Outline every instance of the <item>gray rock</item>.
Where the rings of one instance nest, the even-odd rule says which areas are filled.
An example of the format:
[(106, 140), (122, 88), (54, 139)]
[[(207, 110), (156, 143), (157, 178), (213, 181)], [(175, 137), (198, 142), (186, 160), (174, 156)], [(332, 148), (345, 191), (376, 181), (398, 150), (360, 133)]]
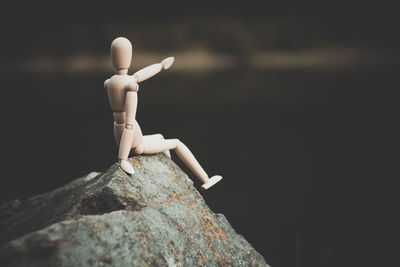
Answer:
[(115, 164), (104, 173), (92, 173), (52, 192), (33, 197), (23, 202), (15, 200), (4, 203), (0, 206), (0, 266), (198, 266), (268, 266), (262, 256), (240, 235), (236, 233), (222, 214), (216, 214), (211, 211), (186, 174), (172, 161), (162, 154), (147, 156), (138, 156), (130, 160), (136, 171), (134, 177), (129, 177)]

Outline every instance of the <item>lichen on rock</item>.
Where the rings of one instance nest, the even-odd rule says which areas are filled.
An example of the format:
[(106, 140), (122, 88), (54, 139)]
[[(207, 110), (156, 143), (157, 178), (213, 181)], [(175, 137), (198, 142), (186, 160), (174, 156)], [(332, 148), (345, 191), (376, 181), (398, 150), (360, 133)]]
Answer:
[(0, 206), (0, 266), (161, 266), (267, 266), (264, 259), (241, 235), (237, 234), (223, 215), (212, 212), (187, 176), (176, 164), (163, 154), (140, 156), (130, 159), (136, 173), (131, 178), (115, 164), (103, 173), (92, 173), (51, 192), (33, 197), (22, 202), (15, 200), (4, 203)]

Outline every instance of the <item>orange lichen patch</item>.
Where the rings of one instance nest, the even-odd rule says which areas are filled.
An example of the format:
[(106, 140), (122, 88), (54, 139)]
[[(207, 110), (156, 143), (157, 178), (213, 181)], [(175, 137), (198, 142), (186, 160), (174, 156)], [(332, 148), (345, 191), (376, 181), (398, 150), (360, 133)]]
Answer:
[(225, 261), (228, 262), (229, 265), (232, 261), (230, 260), (232, 259), (229, 259), (225, 254), (223, 257), (224, 262)]
[(98, 232), (98, 230), (95, 226), (94, 228), (93, 226), (92, 231), (94, 233)]
[[(213, 244), (216, 240), (217, 239), (221, 239), (229, 242), (229, 240), (225, 233), (219, 225), (215, 222), (213, 217), (209, 214), (204, 216), (199, 217), (200, 219), (200, 227), (202, 230), (204, 235), (206, 235), (210, 240)], [(206, 214), (206, 209), (201, 209), (203, 210), (199, 213), (202, 215)], [(210, 248), (212, 248), (211, 245)]]
[(173, 176), (176, 180), (178, 177), (174, 171), (173, 172), (173, 168), (170, 167), (169, 169), (171, 176)]
[(190, 208), (194, 208), (195, 206), (195, 204), (191, 204), (185, 201), (186, 200), (188, 200), (188, 197), (189, 185), (190, 184), (186, 183), (185, 190), (185, 192), (181, 195), (179, 197), (177, 193), (173, 193), (167, 200), (169, 205), (172, 200), (181, 200), (184, 204)]
[(195, 204), (191, 204), (187, 203), (187, 206), (192, 209), (195, 210), (195, 209), (197, 205)]
[(213, 229), (214, 227), (215, 233), (215, 237), (217, 238), (221, 238), (226, 240), (228, 239), (225, 233), (219, 225), (214, 222), (216, 221), (211, 221), (212, 225)]
[(139, 158), (136, 158), (134, 159), (130, 162), (134, 161), (132, 162), (136, 165), (140, 165), (139, 166), (143, 167), (143, 163), (141, 162)]
[[(228, 264), (229, 267), (231, 262), (231, 261), (225, 254), (222, 258), (221, 256), (212, 245), (211, 246), (209, 242), (208, 241), (206, 245), (209, 250), (213, 252), (214, 256), (219, 260), (222, 260), (228, 263)], [(226, 266), (227, 264), (226, 264), (223, 262), (218, 263), (223, 266)]]
[(181, 196), (177, 196), (179, 195), (176, 193), (173, 193), (167, 200), (169, 205), (171, 201), (174, 200), (182, 200), (187, 199), (187, 195), (186, 194)]
[(70, 216), (67, 216), (66, 215), (65, 220), (71, 220), (74, 219)]
[(174, 248), (171, 249), (172, 252), (176, 254), (183, 255), (183, 251), (179, 250), (174, 247)]
[(203, 208), (200, 213), (201, 215), (205, 216), (210, 214), (209, 210), (204, 208)]
[(118, 171), (118, 177), (123, 178), (130, 178), (130, 176), (128, 176), (128, 174), (120, 168)]
[[(137, 235), (141, 238), (143, 237), (142, 235), (148, 232), (146, 228), (144, 226), (140, 225), (139, 226), (140, 229), (136, 231)], [(149, 233), (148, 236), (150, 235)]]
[(201, 253), (200, 253), (198, 261), (198, 265), (199, 265), (206, 262), (207, 261), (205, 256)]
[(174, 254), (176, 254), (183, 255), (183, 251), (179, 250), (176, 247), (175, 249), (175, 245), (173, 241), (171, 240), (165, 240), (165, 242), (170, 244), (171, 245), (170, 252)]

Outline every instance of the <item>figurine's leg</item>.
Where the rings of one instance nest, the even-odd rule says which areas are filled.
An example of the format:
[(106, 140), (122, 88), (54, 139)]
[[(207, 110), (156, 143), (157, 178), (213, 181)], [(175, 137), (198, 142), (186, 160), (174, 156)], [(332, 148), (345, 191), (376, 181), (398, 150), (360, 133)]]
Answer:
[(162, 152), (166, 150), (174, 149), (178, 156), (183, 162), (197, 177), (197, 178), (203, 182), (202, 189), (207, 189), (215, 184), (223, 178), (217, 175), (209, 178), (207, 174), (198, 162), (187, 146), (177, 139), (169, 139), (165, 140), (153, 140), (149, 142), (143, 142), (144, 149), (143, 154), (152, 154)]
[(115, 140), (118, 146), (120, 145), (120, 143), (123, 131), (124, 131), (126, 118), (126, 112), (122, 111), (123, 112), (118, 112), (114, 111), (113, 113), (114, 121), (114, 134)]
[(122, 134), (121, 141), (119, 147), (119, 152), (118, 157), (120, 161), (120, 165), (123, 170), (129, 174), (135, 174), (134, 169), (128, 160), (129, 153), (131, 149), (131, 145), (133, 141), (134, 137), (134, 132), (133, 128), (128, 126), (124, 130)]
[(120, 124), (114, 121), (114, 137), (117, 144), (119, 146), (121, 139), (123, 131), (125, 127), (125, 123)]
[[(147, 135), (143, 136), (143, 140), (145, 140), (142, 142), (149, 143), (153, 141), (164, 140), (165, 140), (162, 134), (153, 134), (151, 135)], [(164, 153), (164, 154), (170, 158), (171, 158), (170, 151), (168, 150), (166, 150), (162, 152)]]

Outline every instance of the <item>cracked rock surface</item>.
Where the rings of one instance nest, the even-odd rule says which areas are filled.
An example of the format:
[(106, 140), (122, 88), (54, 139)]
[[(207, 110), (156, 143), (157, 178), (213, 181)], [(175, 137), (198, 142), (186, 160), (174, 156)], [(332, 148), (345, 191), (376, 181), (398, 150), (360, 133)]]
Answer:
[(216, 214), (211, 211), (188, 177), (176, 164), (163, 154), (140, 156), (130, 159), (136, 173), (131, 178), (115, 164), (103, 173), (91, 173), (51, 192), (33, 197), (22, 202), (13, 200), (0, 205), (0, 266), (7, 266), (268, 266), (263, 258), (241, 235), (237, 234), (222, 214)]

